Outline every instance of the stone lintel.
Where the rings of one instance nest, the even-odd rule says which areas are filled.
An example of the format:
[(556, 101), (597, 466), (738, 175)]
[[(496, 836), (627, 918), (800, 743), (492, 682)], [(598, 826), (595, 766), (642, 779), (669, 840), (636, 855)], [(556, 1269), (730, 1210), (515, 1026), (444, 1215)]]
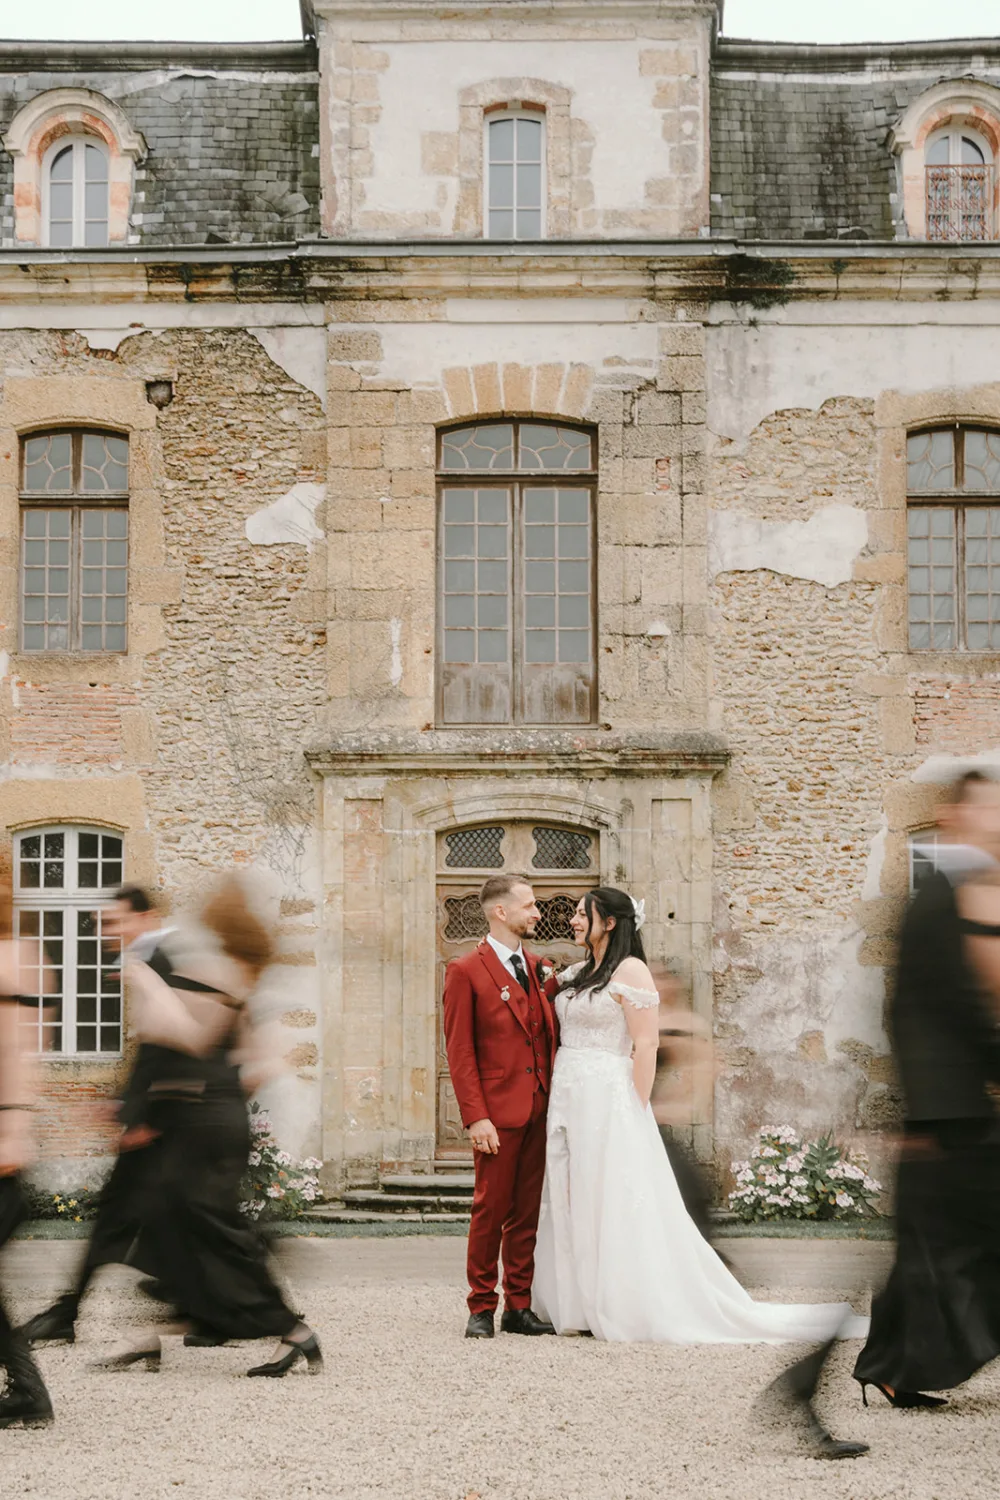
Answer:
[(416, 733), (379, 731), (344, 735), (305, 752), (309, 767), (320, 776), (402, 776), (558, 774), (570, 777), (601, 777), (684, 774), (716, 775), (727, 767), (731, 754), (722, 737), (707, 731), (682, 731), (671, 733), (605, 733), (587, 729), (559, 731), (515, 729), (477, 733), (444, 730)]

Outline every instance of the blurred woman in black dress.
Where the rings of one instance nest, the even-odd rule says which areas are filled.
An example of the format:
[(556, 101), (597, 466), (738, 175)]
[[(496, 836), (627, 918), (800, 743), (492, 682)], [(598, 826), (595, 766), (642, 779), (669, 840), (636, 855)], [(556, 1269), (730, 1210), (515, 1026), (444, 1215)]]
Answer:
[[(34, 1095), (32, 1072), (26, 1050), (21, 1006), (37, 1007), (38, 1001), (23, 998), (37, 992), (39, 970), (29, 968), (32, 956), (28, 943), (12, 939), (12, 908), (10, 887), (0, 883), (0, 1249), (27, 1215), (19, 1174), (33, 1156), (31, 1121)], [(53, 1420), (52, 1405), (42, 1377), (24, 1337), (14, 1329), (4, 1305), (0, 1300), (0, 1366), (6, 1371), (6, 1385), (0, 1400), (0, 1427), (45, 1425)]]
[[(273, 936), (252, 909), (241, 881), (232, 876), (220, 884), (202, 909), (201, 922), (217, 939), (222, 952), (180, 965), (166, 982), (142, 962), (129, 970), (142, 1038), (169, 1050), (169, 1064), (160, 1066), (149, 1086), (145, 1118), (161, 1138), (158, 1170), (143, 1208), (143, 1231), (159, 1277), (173, 1289), (178, 1319), (161, 1331), (182, 1332), (197, 1328), (200, 1343), (275, 1336), (282, 1342), (272, 1360), (247, 1372), (251, 1375), (281, 1376), (304, 1358), (310, 1373), (320, 1373), (322, 1360), (316, 1336), (287, 1305), (270, 1272), (261, 1239), (239, 1211), (240, 1185), (251, 1145), (245, 1094), (257, 1081), (239, 1069), (253, 1054), (254, 1034), (246, 1004), (274, 954)], [(133, 1344), (101, 1361), (104, 1368), (120, 1368), (144, 1360), (148, 1370), (160, 1366), (160, 1338), (151, 1330)]]

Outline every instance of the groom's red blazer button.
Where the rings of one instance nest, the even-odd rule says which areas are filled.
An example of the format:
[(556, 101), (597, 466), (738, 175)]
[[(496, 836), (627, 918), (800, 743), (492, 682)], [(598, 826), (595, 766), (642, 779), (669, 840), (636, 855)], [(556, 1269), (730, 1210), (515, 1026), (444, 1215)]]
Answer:
[(529, 1068), (526, 1068), (526, 1073), (530, 1074), (533, 1071), (531, 1067), (527, 1067)]

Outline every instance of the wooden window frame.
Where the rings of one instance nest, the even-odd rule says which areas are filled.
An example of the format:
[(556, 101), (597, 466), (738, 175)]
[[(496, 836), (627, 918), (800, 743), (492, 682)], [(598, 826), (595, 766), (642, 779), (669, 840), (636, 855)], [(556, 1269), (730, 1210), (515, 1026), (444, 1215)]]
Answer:
[[(558, 420), (530, 418), (484, 417), (439, 428), (437, 436), (436, 596), (436, 653), (435, 710), (437, 723), (444, 727), (520, 727), (591, 726), (596, 723), (599, 701), (597, 634), (597, 518), (598, 472), (596, 467), (597, 433), (590, 425)], [(504, 720), (452, 719), (445, 718), (444, 657), (444, 493), (448, 488), (500, 489), (510, 494), (509, 534), (512, 542), (509, 558), (510, 640), (510, 715)], [(541, 720), (525, 716), (524, 668), (529, 665), (524, 658), (525, 607), (524, 574), (524, 493), (533, 488), (559, 488), (585, 489), (589, 498), (589, 580), (590, 604), (589, 710), (587, 719)], [(467, 428), (495, 425), (512, 425), (517, 458), (518, 428), (524, 425), (562, 428), (589, 438), (591, 467), (585, 470), (555, 469), (460, 470), (442, 468), (442, 445), (449, 435)]]
[[(127, 655), (129, 647), (129, 611), (131, 556), (130, 496), (131, 476), (131, 445), (128, 434), (108, 428), (59, 426), (21, 433), (18, 458), (19, 492), (18, 548), (18, 638), (20, 651), (32, 657), (57, 656), (87, 656), (101, 658)], [(61, 510), (70, 511), (70, 572), (68, 643), (66, 647), (33, 647), (25, 645), (25, 625), (32, 623), (24, 619), (25, 581), (25, 515), (32, 510)], [(82, 513), (86, 510), (109, 510), (126, 514), (126, 617), (124, 623), (124, 645), (120, 648), (94, 648), (82, 646), (81, 572), (82, 568)], [(82, 480), (84, 438), (89, 435), (117, 438), (127, 444), (128, 484), (124, 491), (84, 490)], [(33, 438), (65, 436), (71, 437), (71, 484), (67, 490), (39, 490), (26, 488), (27, 445)]]
[(985, 432), (1000, 438), (1000, 429), (983, 422), (969, 421), (925, 423), (906, 431), (906, 446), (910, 438), (940, 432), (953, 433), (954, 483), (952, 488), (911, 492), (908, 472), (906, 479), (906, 511), (921, 509), (951, 511), (955, 520), (955, 643), (950, 647), (913, 645), (911, 638), (909, 571), (909, 529), (907, 524), (907, 580), (906, 601), (907, 650), (919, 654), (938, 653), (986, 656), (1000, 654), (1000, 647), (992, 645), (972, 647), (967, 645), (966, 590), (966, 513), (973, 509), (1000, 509), (1000, 486), (994, 491), (964, 489), (965, 439), (968, 432)]

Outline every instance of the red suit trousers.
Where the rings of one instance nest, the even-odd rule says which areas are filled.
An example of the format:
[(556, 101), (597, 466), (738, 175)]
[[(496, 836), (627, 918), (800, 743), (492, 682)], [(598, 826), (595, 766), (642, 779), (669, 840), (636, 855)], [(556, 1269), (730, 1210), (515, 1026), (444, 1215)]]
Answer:
[(541, 1087), (534, 1092), (531, 1116), (523, 1127), (497, 1129), (500, 1144), (498, 1154), (477, 1153), (475, 1160), (475, 1186), (468, 1243), (467, 1270), (470, 1292), (468, 1299), (470, 1313), (494, 1313), (497, 1307), (498, 1258), (502, 1255), (504, 1303), (506, 1308), (523, 1309), (530, 1307), (534, 1265), (534, 1253), (545, 1165), (547, 1093)]

